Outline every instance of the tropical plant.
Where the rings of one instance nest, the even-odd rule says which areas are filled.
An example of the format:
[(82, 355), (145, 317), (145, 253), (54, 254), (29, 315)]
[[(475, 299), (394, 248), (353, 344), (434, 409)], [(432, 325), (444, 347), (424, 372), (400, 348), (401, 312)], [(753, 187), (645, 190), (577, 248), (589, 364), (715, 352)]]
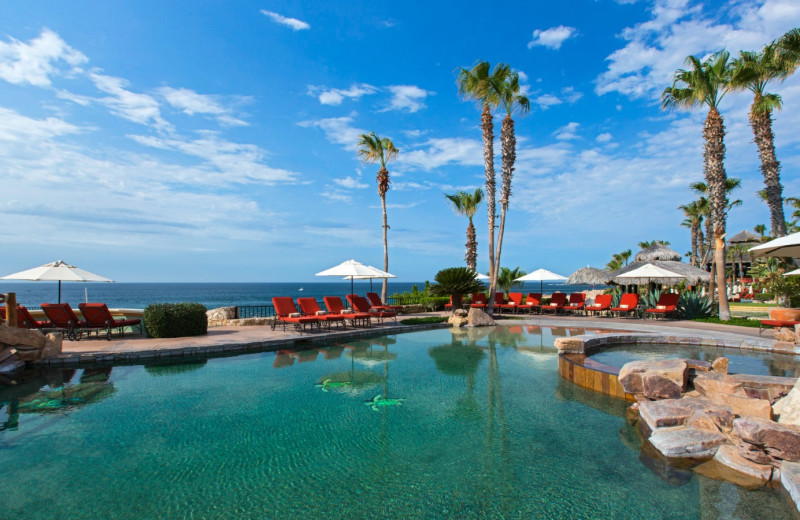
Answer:
[(660, 289), (655, 289), (652, 291), (646, 292), (642, 295), (641, 300), (642, 304), (647, 308), (655, 308), (657, 305), (662, 292)]
[(515, 287), (523, 287), (524, 282), (515, 281), (515, 279), (525, 276), (527, 273), (519, 269), (519, 267), (512, 269), (506, 267), (502, 267), (498, 277), (498, 287), (501, 289), (507, 294)]
[(618, 307), (620, 302), (621, 297), (623, 293), (623, 288), (619, 287), (614, 287), (611, 291), (612, 298), (611, 307)]
[(502, 153), (501, 174), (502, 184), (500, 202), (501, 209), (500, 222), (496, 247), (494, 271), (490, 276), (489, 312), (492, 313), (501, 257), (505, 225), (511, 194), (511, 188), (516, 157), (516, 140), (513, 116), (516, 112), (524, 116), (530, 109), (530, 104), (526, 95), (521, 92), (518, 73), (511, 71), (510, 66), (504, 65), (504, 75), (490, 79), (490, 84), (496, 92), (501, 105), (506, 113), (501, 126), (501, 141)]
[[(710, 216), (713, 222), (715, 247), (715, 264), (724, 266), (724, 256), (727, 200), (725, 190), (727, 176), (724, 165), (725, 148), (724, 143), (725, 129), (723, 119), (719, 111), (719, 105), (725, 94), (729, 91), (730, 73), (729, 52), (721, 51), (712, 55), (702, 62), (692, 55), (687, 58), (688, 70), (680, 69), (676, 72), (672, 86), (665, 89), (661, 97), (662, 107), (690, 109), (701, 106), (708, 106), (708, 112), (703, 131), (704, 139), (704, 172), (709, 190)], [(720, 306), (720, 319), (727, 320), (731, 317), (727, 301), (724, 269), (717, 269), (717, 281)]]
[(432, 294), (443, 296), (452, 296), (452, 308), (456, 309), (460, 308), (463, 300), (463, 295), (472, 293), (481, 292), (485, 289), (482, 283), (477, 280), (475, 271), (465, 267), (453, 267), (440, 270), (435, 277), (436, 284), (432, 284), (429, 289)]
[(677, 307), (679, 315), (683, 319), (691, 320), (697, 318), (706, 317), (711, 315), (713, 311), (713, 305), (709, 298), (694, 291), (688, 291), (681, 294), (679, 300)]
[[(399, 151), (390, 139), (385, 137), (381, 138), (374, 132), (367, 134), (361, 134), (358, 143), (358, 154), (364, 163), (379, 163), (381, 167), (378, 172), (376, 178), (378, 185), (378, 192), (381, 200), (383, 224), (384, 265), (383, 270), (388, 273), (388, 225), (386, 207), (386, 194), (390, 186), (389, 172), (386, 167), (387, 163), (397, 157)], [(387, 281), (385, 277), (382, 284), (381, 299), (385, 301), (387, 294)]]
[(786, 236), (785, 220), (783, 212), (782, 187), (780, 183), (780, 164), (776, 157), (772, 124), (772, 112), (782, 108), (782, 101), (779, 95), (766, 92), (767, 84), (773, 80), (784, 80), (790, 72), (786, 61), (779, 59), (775, 43), (766, 46), (760, 53), (741, 51), (738, 59), (733, 62), (733, 69), (731, 77), (731, 84), (734, 90), (750, 90), (754, 95), (749, 115), (750, 122), (759, 154), (764, 181), (766, 202), (770, 210), (771, 234), (775, 237)]
[[(708, 186), (705, 182), (700, 181), (689, 184), (690, 189), (699, 195), (698, 201), (699, 209), (705, 217), (706, 226), (707, 252), (709, 254), (714, 250), (713, 239), (713, 220), (710, 213), (710, 205), (707, 197), (710, 192)], [(743, 201), (739, 199), (731, 201), (729, 195), (735, 190), (740, 188), (742, 184), (742, 179), (732, 177), (725, 180), (725, 208), (726, 214), (731, 209), (742, 205)], [(701, 254), (701, 265), (704, 265), (709, 260), (705, 254)]]
[(781, 63), (781, 67), (785, 68), (792, 74), (800, 65), (800, 28), (795, 28), (782, 35), (779, 39), (774, 42), (778, 55), (778, 59)]
[(472, 221), (479, 205), (483, 201), (484, 193), (479, 187), (472, 193), (464, 191), (460, 191), (454, 194), (445, 194), (445, 196), (451, 203), (455, 211), (459, 214), (467, 217), (469, 221), (466, 233), (467, 237), (465, 258), (468, 268), (476, 271), (477, 255), (477, 244), (476, 231)]
[(668, 246), (671, 245), (669, 241), (661, 240), (654, 240), (650, 241), (642, 241), (637, 244), (642, 249), (646, 249), (658, 245)]
[(800, 277), (794, 276), (783, 276), (787, 272), (795, 268), (791, 260), (771, 257), (757, 259), (750, 269), (750, 273), (753, 277), (757, 288), (764, 289), (775, 297), (779, 305), (786, 307), (800, 306)]
[(763, 224), (759, 224), (753, 227), (754, 232), (759, 233), (763, 241), (766, 231), (766, 226)]
[(490, 83), (498, 81), (505, 72), (505, 66), (499, 63), (492, 72), (488, 62), (479, 61), (470, 70), (462, 68), (457, 79), (459, 93), (462, 97), (477, 101), (482, 108), (481, 121), (483, 144), (485, 175), (488, 224), (488, 234), (487, 238), (489, 252), (488, 257), (490, 284), (497, 281), (493, 278), (495, 267), (494, 248), (496, 208), (496, 177), (494, 167), (494, 142), (492, 109), (498, 106), (500, 101), (495, 90), (490, 87)]

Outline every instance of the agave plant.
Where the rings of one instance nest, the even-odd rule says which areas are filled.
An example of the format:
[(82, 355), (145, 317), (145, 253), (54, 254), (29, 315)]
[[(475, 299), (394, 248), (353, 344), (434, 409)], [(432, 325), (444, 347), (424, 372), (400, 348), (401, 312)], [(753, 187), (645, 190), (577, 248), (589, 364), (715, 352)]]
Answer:
[(696, 318), (710, 316), (713, 310), (712, 304), (709, 298), (701, 295), (697, 292), (693, 291), (689, 291), (681, 294), (678, 304), (678, 311), (682, 319), (690, 320)]
[(642, 298), (642, 303), (648, 308), (655, 308), (659, 299), (661, 295), (661, 290), (655, 288), (655, 290), (646, 294)]
[(463, 295), (483, 291), (485, 286), (476, 279), (476, 271), (465, 267), (453, 267), (440, 270), (435, 277), (436, 284), (430, 286), (430, 292), (436, 295), (440, 295), (444, 296), (448, 295), (452, 296), (452, 306), (453, 310), (461, 308), (462, 300)]
[(620, 287), (615, 287), (612, 291), (611, 293), (612, 297), (611, 307), (618, 307), (620, 302), (621, 296), (623, 293), (623, 289)]

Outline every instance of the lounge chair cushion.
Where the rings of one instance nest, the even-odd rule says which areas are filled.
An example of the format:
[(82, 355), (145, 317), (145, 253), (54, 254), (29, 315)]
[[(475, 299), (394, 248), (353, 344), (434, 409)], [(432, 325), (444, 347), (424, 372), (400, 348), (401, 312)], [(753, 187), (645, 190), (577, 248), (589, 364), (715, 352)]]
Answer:
[(665, 310), (667, 308), (666, 305), (658, 305), (657, 304), (656, 309), (661, 310)]
[(301, 314), (297, 312), (292, 313), (288, 314), (288, 317), (293, 318), (297, 318), (301, 317)]
[(630, 307), (626, 304), (622, 304), (621, 306), (620, 304), (620, 308), (626, 309)]
[(316, 311), (316, 315), (319, 316), (323, 316), (328, 314), (327, 311), (319, 310), (321, 311)]

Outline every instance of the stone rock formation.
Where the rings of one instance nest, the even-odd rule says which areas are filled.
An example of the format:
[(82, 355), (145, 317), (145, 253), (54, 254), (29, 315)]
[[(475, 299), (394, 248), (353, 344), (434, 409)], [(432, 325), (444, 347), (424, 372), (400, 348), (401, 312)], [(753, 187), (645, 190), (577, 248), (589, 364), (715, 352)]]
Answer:
[(468, 315), (468, 326), (473, 327), (494, 326), (495, 324), (494, 319), (481, 309), (475, 308), (470, 308)]
[(685, 360), (675, 359), (657, 361), (636, 361), (625, 364), (619, 372), (619, 381), (627, 393), (644, 396), (650, 399), (678, 399), (685, 390), (688, 379), (688, 366)]

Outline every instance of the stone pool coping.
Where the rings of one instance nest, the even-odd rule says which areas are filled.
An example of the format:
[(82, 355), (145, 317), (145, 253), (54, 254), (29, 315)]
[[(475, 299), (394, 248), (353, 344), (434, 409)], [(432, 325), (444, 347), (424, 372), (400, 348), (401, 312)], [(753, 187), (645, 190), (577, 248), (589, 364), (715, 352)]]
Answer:
[(451, 327), (446, 323), (406, 325), (392, 323), (372, 326), (368, 328), (353, 328), (342, 330), (307, 332), (272, 330), (268, 327), (220, 327), (210, 328), (207, 335), (194, 337), (161, 339), (136, 336), (109, 341), (102, 339), (93, 339), (77, 341), (64, 341), (64, 351), (57, 356), (44, 359), (39, 363), (51, 367), (82, 367), (94, 365), (113, 365), (136, 364), (155, 361), (172, 361), (229, 356), (248, 353), (267, 352), (291, 348), (309, 348), (334, 342), (391, 334), (446, 328)]

